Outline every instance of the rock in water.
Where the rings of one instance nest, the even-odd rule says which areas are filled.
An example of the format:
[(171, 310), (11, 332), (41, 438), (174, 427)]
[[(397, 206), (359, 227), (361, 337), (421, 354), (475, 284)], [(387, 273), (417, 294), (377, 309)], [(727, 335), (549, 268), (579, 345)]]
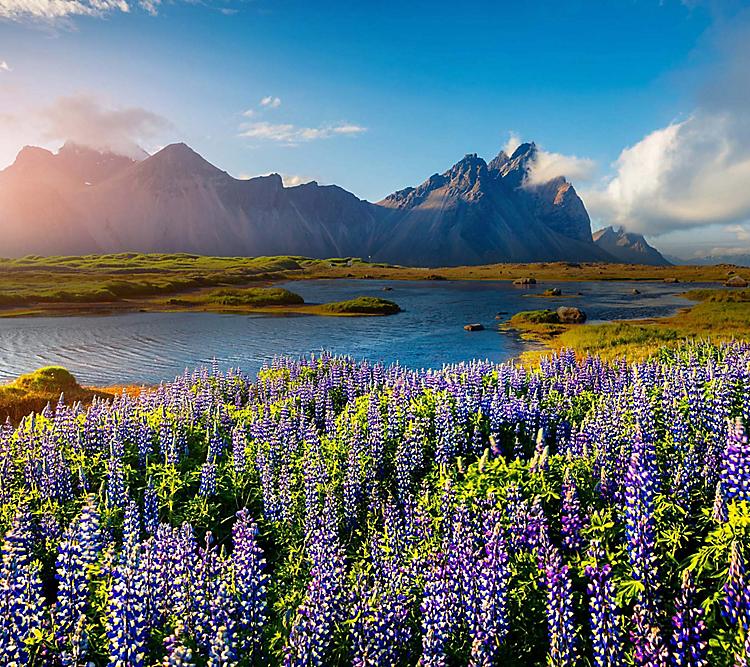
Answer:
[(725, 282), (725, 286), (730, 287), (739, 287), (744, 288), (748, 286), (748, 281), (738, 275), (734, 275)]
[(582, 310), (576, 307), (569, 307), (561, 306), (555, 311), (560, 322), (566, 324), (579, 324), (585, 322), (587, 318), (586, 313)]
[(467, 331), (479, 331), (484, 330), (484, 326), (480, 323), (475, 323), (471, 324), (468, 324), (463, 327)]
[(537, 281), (532, 277), (527, 277), (525, 278), (518, 278), (513, 281), (513, 285), (535, 285)]

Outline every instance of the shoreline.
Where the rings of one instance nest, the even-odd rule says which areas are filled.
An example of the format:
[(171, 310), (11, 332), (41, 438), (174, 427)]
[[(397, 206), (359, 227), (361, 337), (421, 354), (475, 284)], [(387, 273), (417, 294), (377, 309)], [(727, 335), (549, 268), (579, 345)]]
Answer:
[[(322, 260), (291, 256), (248, 258), (210, 257), (177, 254), (167, 255), (120, 254), (76, 257), (35, 257), (12, 260), (0, 259), (0, 317), (67, 316), (95, 316), (131, 312), (214, 312), (232, 314), (258, 314), (348, 316), (373, 314), (326, 312), (322, 304), (227, 305), (212, 301), (211, 292), (229, 289), (233, 291), (270, 288), (280, 283), (312, 280), (413, 281), (491, 281), (512, 282), (518, 279), (533, 279), (537, 285), (548, 282), (721, 283), (741, 268), (728, 265), (706, 266), (653, 266), (597, 263), (547, 262), (524, 264), (498, 264), (431, 268), (400, 266), (362, 261), (356, 258), (337, 258)], [(186, 300), (194, 303), (170, 304), (170, 300)]]

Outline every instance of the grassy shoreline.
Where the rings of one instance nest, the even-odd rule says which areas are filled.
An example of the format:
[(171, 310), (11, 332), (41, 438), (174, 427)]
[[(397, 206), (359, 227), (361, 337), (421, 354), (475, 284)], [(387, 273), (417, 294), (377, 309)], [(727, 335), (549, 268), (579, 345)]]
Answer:
[[(663, 281), (718, 283), (724, 281), (737, 268), (726, 265), (709, 267), (693, 266), (658, 267), (614, 264), (561, 262), (526, 264), (502, 264), (433, 268), (406, 267), (363, 261), (356, 258), (334, 258), (322, 260), (293, 256), (265, 257), (211, 257), (183, 254), (153, 254), (121, 253), (113, 255), (66, 257), (28, 257), (17, 259), (0, 259), (0, 317), (24, 317), (38, 315), (101, 315), (121, 312), (185, 310), (232, 313), (265, 312), (280, 314), (344, 314), (299, 304), (227, 304), (222, 297), (211, 298), (214, 292), (269, 287), (280, 282), (317, 279), (396, 280), (487, 280), (512, 281), (519, 278), (533, 278), (540, 283), (547, 281)], [(187, 304), (169, 304), (174, 298)]]
[(750, 290), (734, 289), (701, 289), (688, 291), (683, 296), (698, 303), (686, 306), (674, 314), (666, 317), (592, 324), (563, 324), (549, 321), (544, 315), (547, 311), (530, 311), (515, 314), (504, 327), (520, 332), (522, 338), (542, 343), (545, 348), (524, 353), (520, 359), (524, 362), (533, 364), (551, 351), (571, 349), (580, 355), (597, 355), (606, 360), (624, 358), (631, 362), (646, 359), (662, 349), (674, 347), (687, 340), (708, 339), (715, 343), (736, 339), (750, 339)]

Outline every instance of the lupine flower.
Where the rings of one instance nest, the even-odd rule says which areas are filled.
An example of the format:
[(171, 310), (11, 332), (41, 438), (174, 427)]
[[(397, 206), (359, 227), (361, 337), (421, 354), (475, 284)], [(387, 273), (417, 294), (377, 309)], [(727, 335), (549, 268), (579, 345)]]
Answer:
[(588, 586), (591, 635), (594, 663), (595, 667), (618, 667), (624, 663), (623, 649), (621, 638), (622, 634), (620, 612), (616, 601), (613, 583), (611, 579), (611, 565), (602, 562), (605, 554), (600, 540), (593, 540), (587, 556), (594, 561), (594, 565), (587, 565), (584, 571), (589, 581)]
[(284, 667), (301, 667), (305, 666), (322, 667), (328, 664), (328, 652), (331, 646), (334, 627), (345, 618), (345, 566), (344, 555), (336, 534), (336, 522), (335, 511), (332, 501), (328, 496), (322, 516), (318, 520), (318, 525), (311, 535), (309, 550), (313, 565), (305, 599), (297, 612), (285, 651)]
[(438, 554), (425, 574), (425, 584), (424, 593), (420, 609), (422, 617), (422, 653), (419, 663), (420, 667), (441, 667), (448, 666), (447, 647), (457, 627), (456, 611), (460, 602), (460, 596), (456, 581), (451, 575), (450, 569), (447, 565), (445, 556)]
[(695, 604), (696, 590), (689, 570), (685, 570), (683, 574), (681, 590), (675, 604), (675, 613), (672, 619), (673, 630), (672, 643), (672, 664), (678, 667), (705, 667), (709, 664), (706, 658), (706, 649), (707, 645), (704, 639), (706, 627), (703, 620), (704, 612), (703, 608)]
[(509, 559), (501, 526), (498, 521), (488, 534), (483, 556), (479, 562), (476, 583), (476, 599), (475, 612), (470, 623), (472, 641), (470, 665), (476, 667), (497, 664), (499, 649), (509, 631), (508, 598), (510, 579)]
[(730, 431), (724, 455), (721, 476), (723, 489), (727, 500), (750, 501), (750, 444), (741, 424), (737, 422)]
[(78, 517), (68, 529), (59, 547), (56, 565), (56, 578), (58, 582), (58, 589), (54, 615), (56, 628), (56, 639), (62, 647), (62, 652), (69, 655), (71, 665), (85, 656), (88, 641), (85, 623), (85, 615), (89, 607), (89, 594), (90, 572), (102, 550), (99, 515), (93, 503), (93, 498), (89, 498)]
[(559, 553), (556, 549), (552, 548), (547, 551), (546, 560), (545, 581), (547, 592), (547, 618), (549, 645), (548, 664), (554, 667), (565, 667), (576, 664), (577, 656), (577, 642), (574, 618), (572, 592), (572, 584), (568, 566), (563, 564)]
[(580, 532), (583, 526), (583, 520), (581, 516), (581, 506), (576, 487), (574, 482), (571, 477), (569, 470), (567, 470), (563, 484), (562, 495), (561, 522), (561, 532), (563, 539), (563, 544), (568, 551), (577, 552), (581, 546), (581, 539)]
[(257, 541), (258, 527), (250, 518), (246, 510), (238, 512), (233, 531), (234, 548), (231, 559), (233, 572), (235, 594), (237, 598), (237, 616), (238, 630), (241, 634), (239, 646), (241, 654), (249, 660), (258, 655), (262, 646), (262, 638), (267, 616), (266, 599), (268, 576), (265, 572), (266, 562)]
[(31, 515), (26, 508), (21, 508), (16, 514), (2, 544), (0, 567), (0, 657), (4, 665), (27, 664), (29, 657), (25, 643), (34, 633), (42, 630), (46, 622), (45, 608), (38, 562), (33, 561), (31, 551), (33, 546), (32, 523)]
[(667, 667), (669, 653), (663, 639), (659, 625), (654, 621), (654, 613), (638, 603), (634, 609), (632, 618), (633, 628), (630, 633), (630, 638), (634, 648), (633, 656), (634, 664), (640, 667)]
[(723, 588), (724, 596), (722, 603), (722, 614), (729, 623), (734, 626), (741, 624), (747, 632), (750, 619), (750, 583), (748, 579), (746, 569), (739, 542), (736, 540), (732, 543), (727, 580)]

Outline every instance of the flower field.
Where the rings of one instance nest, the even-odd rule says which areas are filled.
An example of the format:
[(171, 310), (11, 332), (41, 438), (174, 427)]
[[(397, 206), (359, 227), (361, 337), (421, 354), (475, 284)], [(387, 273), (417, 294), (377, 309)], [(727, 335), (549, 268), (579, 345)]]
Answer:
[(419, 372), (326, 356), (297, 360), (278, 358), (252, 379), (238, 372), (197, 371), (139, 396), (94, 403), (88, 410), (62, 403), (0, 430), (0, 665), (274, 665), (369, 666), (613, 665), (746, 666), (750, 658), (750, 447), (744, 434), (750, 422), (750, 346), (735, 342), (721, 347), (690, 343), (637, 366), (562, 353), (543, 361), (538, 369), (476, 362)]

